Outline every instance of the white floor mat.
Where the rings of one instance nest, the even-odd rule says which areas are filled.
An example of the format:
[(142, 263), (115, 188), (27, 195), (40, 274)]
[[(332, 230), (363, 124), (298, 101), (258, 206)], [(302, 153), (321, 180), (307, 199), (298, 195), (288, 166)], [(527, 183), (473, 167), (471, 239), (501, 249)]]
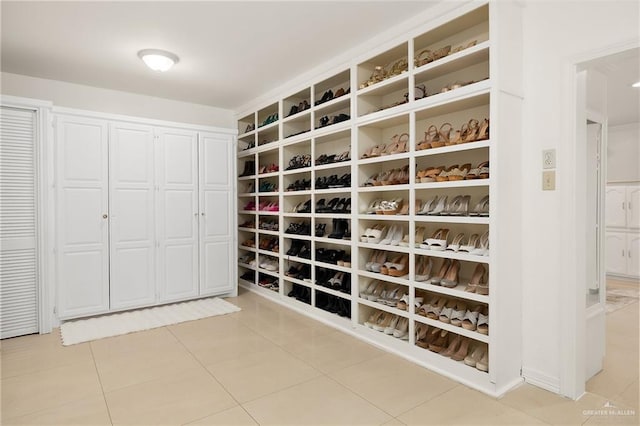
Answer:
[(64, 322), (61, 326), (61, 333), (63, 345), (67, 346), (83, 342), (145, 330), (213, 316), (221, 315), (241, 311), (238, 307), (220, 298), (208, 298), (198, 300), (107, 315), (93, 318)]

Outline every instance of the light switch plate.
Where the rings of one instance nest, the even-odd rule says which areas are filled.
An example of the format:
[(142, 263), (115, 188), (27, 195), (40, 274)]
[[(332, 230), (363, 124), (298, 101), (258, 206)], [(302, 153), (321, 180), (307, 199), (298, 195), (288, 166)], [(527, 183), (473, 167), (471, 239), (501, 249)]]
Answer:
[(556, 150), (554, 149), (549, 149), (547, 150), (543, 150), (543, 169), (552, 169), (556, 168)]
[(555, 170), (551, 170), (553, 171), (543, 171), (542, 176), (543, 180), (542, 185), (542, 189), (546, 191), (555, 190), (556, 185), (555, 182), (556, 174)]

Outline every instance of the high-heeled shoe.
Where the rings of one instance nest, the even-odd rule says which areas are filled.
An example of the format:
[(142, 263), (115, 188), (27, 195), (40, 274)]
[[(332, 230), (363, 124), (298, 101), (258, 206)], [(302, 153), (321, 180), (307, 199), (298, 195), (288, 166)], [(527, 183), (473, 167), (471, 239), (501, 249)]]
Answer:
[(475, 168), (470, 169), (464, 179), (485, 179), (489, 177), (489, 163), (490, 162), (486, 161), (481, 163)]
[(447, 207), (446, 211), (442, 213), (443, 215), (460, 216), (469, 216), (469, 205), (471, 197), (468, 195), (459, 196), (455, 197), (453, 201)]
[(489, 333), (489, 314), (488, 307), (485, 306), (483, 310), (479, 313), (476, 329), (477, 332), (481, 334), (488, 335)]
[(451, 265), (451, 259), (444, 259), (442, 264), (438, 272), (438, 273), (433, 276), (428, 280), (427, 279), (427, 284), (436, 285), (440, 285), (441, 280), (443, 279), (449, 269)]
[(409, 319), (405, 318), (401, 318), (397, 323), (395, 328), (393, 331), (393, 336), (402, 340), (408, 340)]
[(435, 207), (438, 203), (439, 198), (437, 197), (439, 196), (434, 196), (424, 202), (416, 212), (416, 215), (426, 215), (435, 208)]
[(480, 200), (469, 214), (471, 216), (477, 216), (488, 217), (489, 215), (489, 196), (487, 195)]
[(440, 286), (450, 288), (455, 288), (458, 284), (458, 275), (460, 267), (460, 262), (457, 260), (453, 260), (447, 272), (440, 282)]
[(438, 251), (443, 251), (446, 249), (448, 240), (449, 229), (445, 228), (442, 228), (435, 231), (431, 238), (426, 239), (420, 247)]
[(479, 239), (477, 245), (478, 246), (469, 252), (469, 253), (473, 255), (482, 256), (489, 256), (489, 231), (485, 231)]
[(459, 349), (459, 347), (462, 341), (462, 336), (458, 335), (454, 335), (456, 336), (452, 339), (450, 339), (448, 347), (443, 351), (439, 353), (446, 357), (450, 357), (454, 355)]
[(464, 233), (458, 233), (454, 238), (451, 243), (447, 245), (446, 251), (449, 251), (458, 252), (462, 244), (464, 243), (465, 235)]
[(465, 330), (475, 331), (477, 327), (478, 318), (483, 308), (479, 305), (472, 309), (467, 311), (461, 323), (462, 328), (467, 329)]
[(467, 357), (471, 340), (467, 337), (462, 337), (461, 340), (460, 345), (458, 349), (455, 353), (451, 355), (451, 359), (457, 361), (461, 361), (465, 359)]
[(384, 156), (397, 154), (407, 152), (407, 143), (409, 140), (409, 133), (403, 133), (399, 135), (395, 134), (392, 138), (392, 142), (388, 145), (386, 147), (380, 154)]
[[(430, 343), (436, 340), (440, 334), (441, 330), (440, 329), (435, 327), (430, 327), (432, 328), (428, 328), (427, 332), (423, 338), (416, 341), (416, 345), (417, 345), (422, 348), (427, 349), (428, 349)], [(425, 325), (424, 325), (424, 327), (429, 327)]]
[(407, 275), (408, 271), (408, 267), (409, 259), (407, 254), (400, 256), (399, 261), (393, 262), (387, 266), (388, 275), (395, 277), (401, 277)]
[(429, 350), (434, 352), (439, 353), (448, 345), (449, 339), (449, 332), (446, 330), (441, 330), (438, 336), (433, 342), (429, 343), (428, 348)]
[(478, 362), (481, 361), (487, 352), (487, 345), (479, 342), (476, 346), (468, 356), (463, 359), (465, 364), (473, 367), (477, 367)]
[(414, 244), (416, 248), (419, 248), (424, 239), (425, 228), (421, 226), (420, 226), (416, 228)]
[(427, 213), (427, 215), (440, 215), (445, 211), (447, 206), (448, 196), (445, 196), (438, 199), (437, 200), (437, 204), (433, 203), (435, 204), (435, 207), (432, 203), (432, 207)]
[(459, 167), (457, 166), (448, 169), (447, 175), (448, 181), (457, 181), (464, 180), (465, 177), (471, 169), (471, 164), (467, 163)]
[(415, 281), (424, 282), (430, 279), (431, 272), (433, 267), (433, 261), (430, 257), (424, 256), (419, 256), (416, 266)]
[[(485, 267), (481, 264), (477, 264), (477, 265), (470, 280), (465, 289), (466, 292), (482, 294), (478, 290), (478, 286), (482, 283), (484, 275), (485, 275), (486, 271)], [(488, 295), (488, 284), (486, 287), (486, 293), (483, 293)]]
[(478, 133), (476, 140), (481, 141), (479, 140), (484, 140), (489, 139), (489, 121), (488, 119), (484, 119), (482, 124), (479, 128)]

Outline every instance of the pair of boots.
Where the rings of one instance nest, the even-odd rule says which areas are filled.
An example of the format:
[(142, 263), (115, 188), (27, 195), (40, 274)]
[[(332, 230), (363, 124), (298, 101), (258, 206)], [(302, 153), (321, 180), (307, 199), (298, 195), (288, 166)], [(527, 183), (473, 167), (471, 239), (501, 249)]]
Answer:
[(238, 177), (250, 176), (255, 174), (255, 161), (245, 161), (245, 165), (243, 173)]
[(333, 227), (333, 232), (327, 237), (330, 238), (337, 239), (350, 238), (350, 233), (348, 230), (348, 220), (344, 219), (332, 219)]

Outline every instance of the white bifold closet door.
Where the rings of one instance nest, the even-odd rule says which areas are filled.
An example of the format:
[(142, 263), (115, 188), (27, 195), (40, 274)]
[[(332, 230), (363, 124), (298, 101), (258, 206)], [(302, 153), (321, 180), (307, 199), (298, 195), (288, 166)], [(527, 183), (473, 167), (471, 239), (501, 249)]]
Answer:
[(122, 309), (150, 305), (156, 302), (155, 266), (156, 242), (155, 238), (154, 167), (154, 136), (152, 127), (125, 123), (110, 123), (109, 133), (110, 169), (109, 176), (110, 186), (110, 309)]
[(38, 332), (38, 315), (36, 205), (35, 116), (34, 111), (2, 107), (0, 115), (0, 338), (5, 338)]
[(199, 220), (198, 203), (198, 145), (197, 132), (165, 128), (156, 128), (157, 174), (159, 191), (157, 207), (159, 252), (158, 259), (158, 279), (160, 290), (159, 301), (166, 302), (194, 297), (199, 294), (198, 260), (198, 224)]
[(230, 136), (226, 135), (200, 133), (199, 137), (200, 161), (200, 209), (201, 213), (200, 230), (200, 295), (219, 294), (233, 289), (232, 277), (233, 273), (232, 269), (235, 262), (231, 257), (235, 251), (231, 244), (232, 220), (233, 208), (231, 176), (231, 168), (229, 164), (229, 158), (231, 158), (232, 140)]
[(57, 265), (58, 301), (59, 317), (64, 318), (101, 313), (109, 311), (109, 268), (108, 173), (108, 127), (106, 121), (94, 119), (59, 116), (56, 121), (57, 135), (56, 181), (57, 191)]

